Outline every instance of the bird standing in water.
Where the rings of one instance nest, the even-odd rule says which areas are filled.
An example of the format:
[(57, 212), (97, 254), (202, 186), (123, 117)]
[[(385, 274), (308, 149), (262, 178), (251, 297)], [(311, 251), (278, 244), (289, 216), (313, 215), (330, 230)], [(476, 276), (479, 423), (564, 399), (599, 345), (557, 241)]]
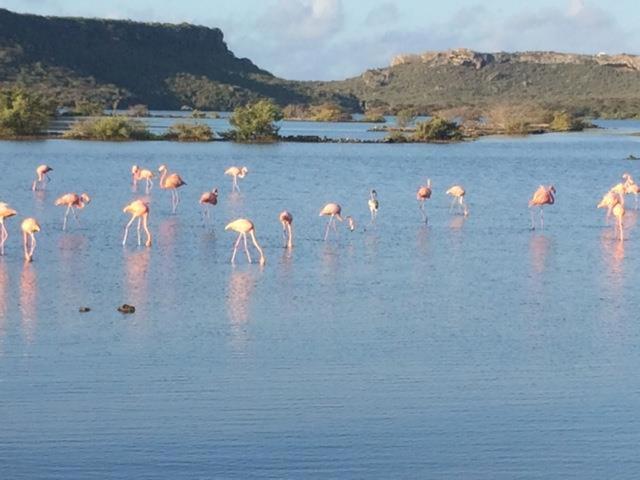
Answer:
[(452, 211), (455, 204), (457, 203), (459, 208), (464, 216), (468, 216), (468, 209), (464, 199), (466, 192), (462, 186), (458, 185), (454, 185), (446, 191), (446, 195), (450, 195), (453, 197), (452, 202), (450, 208), (450, 212)]
[(148, 223), (149, 207), (148, 203), (138, 199), (125, 206), (122, 212), (131, 214), (131, 220), (126, 224), (122, 246), (126, 245), (129, 228), (136, 218), (138, 219), (137, 232), (137, 243), (139, 247), (141, 244), (141, 223), (146, 233), (146, 239), (145, 246), (150, 247), (152, 243), (152, 237), (148, 227)]
[(607, 214), (606, 218), (607, 220), (612, 213), (616, 220), (615, 229), (621, 242), (624, 238), (623, 227), (623, 222), (622, 222), (625, 212), (622, 200), (622, 195), (613, 191), (609, 191), (602, 199), (596, 208), (607, 208)]
[(341, 206), (336, 203), (328, 203), (320, 210), (319, 216), (328, 216), (330, 217), (327, 223), (325, 231), (324, 240), (327, 240), (330, 227), (332, 227), (337, 234), (337, 231), (335, 221), (336, 218), (342, 222), (341, 211)]
[(634, 194), (635, 198), (635, 205), (636, 211), (638, 208), (638, 196), (640, 193), (640, 187), (635, 182), (632, 176), (628, 173), (624, 173), (622, 177), (625, 181), (624, 182), (624, 194)]
[(138, 165), (133, 165), (131, 170), (132, 176), (132, 182), (135, 192), (137, 192), (137, 185), (138, 181), (142, 180), (146, 181), (145, 193), (148, 195), (153, 187), (153, 183), (152, 179), (156, 176), (154, 174), (151, 170), (145, 169), (141, 169)]
[(36, 168), (36, 178), (32, 184), (32, 190), (35, 191), (39, 189), (39, 185), (43, 191), (50, 180), (48, 173), (54, 169), (44, 163)]
[(30, 217), (23, 220), (21, 225), (21, 229), (23, 233), (23, 245), (24, 249), (25, 261), (30, 262), (33, 260), (33, 256), (36, 246), (35, 233), (40, 231), (40, 227), (36, 219)]
[(68, 193), (56, 199), (55, 204), (57, 206), (63, 205), (67, 207), (64, 217), (62, 230), (65, 231), (66, 230), (67, 220), (69, 213), (72, 212), (79, 225), (79, 220), (77, 215), (76, 210), (84, 208), (89, 202), (90, 204), (91, 199), (87, 193), (83, 193), (79, 195), (75, 193)]
[(200, 197), (199, 202), (202, 206), (202, 210), (203, 222), (205, 219), (210, 221), (210, 210), (211, 206), (217, 205), (218, 201), (218, 192), (217, 188), (213, 188), (210, 192), (204, 192)]
[(244, 178), (248, 172), (248, 168), (244, 166), (242, 167), (232, 166), (227, 169), (224, 173), (226, 175), (233, 176), (232, 185), (232, 192), (235, 191), (240, 192), (237, 180), (239, 178)]
[[(544, 229), (544, 224), (543, 205), (551, 205), (555, 203), (555, 195), (556, 191), (553, 185), (547, 187), (540, 185), (538, 189), (534, 193), (529, 203), (529, 208), (534, 207), (539, 207), (539, 212), (541, 229)], [(535, 231), (535, 224), (533, 211), (531, 211), (531, 229)]]
[(168, 189), (171, 191), (171, 195), (172, 213), (176, 213), (176, 208), (180, 201), (179, 196), (178, 189), (186, 184), (180, 176), (179, 174), (175, 173), (168, 174), (168, 171), (166, 165), (161, 165), (159, 168), (159, 172), (161, 173), (160, 184), (161, 189)]
[(293, 245), (292, 242), (292, 224), (293, 218), (291, 213), (284, 209), (279, 215), (279, 220), (283, 228), (283, 237), (285, 240), (287, 248), (291, 249)]
[(4, 255), (4, 246), (6, 241), (8, 237), (8, 233), (4, 223), (5, 219), (15, 216), (17, 213), (14, 209), (10, 208), (8, 204), (0, 201), (0, 255)]
[(235, 243), (231, 259), (231, 263), (235, 263), (235, 258), (238, 246), (241, 240), (244, 240), (244, 246), (248, 261), (251, 264), (252, 262), (247, 243), (247, 234), (250, 234), (253, 243), (260, 255), (260, 265), (264, 265), (266, 261), (262, 250), (257, 241), (255, 234), (255, 228), (253, 223), (247, 219), (240, 218), (233, 221), (226, 225), (225, 230), (231, 230), (236, 232), (239, 234)]
[(375, 189), (370, 190), (370, 196), (368, 201), (368, 205), (370, 212), (372, 225), (375, 222), (379, 208), (379, 202), (377, 197), (377, 193)]
[(431, 179), (427, 179), (426, 185), (420, 186), (416, 194), (416, 197), (419, 202), (419, 208), (424, 222), (428, 224), (428, 218), (426, 212), (424, 208), (424, 202), (431, 197), (432, 192), (431, 183)]

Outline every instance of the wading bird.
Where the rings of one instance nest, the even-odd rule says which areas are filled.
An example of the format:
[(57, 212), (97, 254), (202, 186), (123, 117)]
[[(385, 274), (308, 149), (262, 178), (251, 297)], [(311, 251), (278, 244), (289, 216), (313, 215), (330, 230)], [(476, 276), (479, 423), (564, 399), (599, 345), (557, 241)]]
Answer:
[[(539, 209), (540, 223), (541, 229), (544, 229), (544, 224), (543, 205), (551, 205), (555, 203), (555, 195), (556, 191), (553, 185), (546, 187), (541, 185), (534, 193), (528, 204), (529, 208), (534, 207), (538, 207)], [(535, 228), (534, 214), (532, 209), (531, 214), (531, 229), (534, 230)]]
[(453, 197), (452, 202), (450, 208), (450, 212), (452, 211), (455, 204), (458, 203), (458, 208), (464, 216), (468, 216), (468, 209), (464, 199), (466, 192), (462, 186), (458, 185), (454, 185), (446, 191), (446, 195), (450, 195)]
[(283, 237), (285, 240), (285, 246), (290, 249), (292, 248), (292, 224), (293, 218), (291, 213), (284, 209), (279, 215), (279, 220), (283, 228)]
[(241, 192), (238, 185), (237, 178), (244, 178), (248, 171), (247, 167), (243, 166), (243, 167), (232, 166), (225, 170), (224, 175), (228, 175), (233, 177), (232, 184), (232, 192), (234, 191)]
[(379, 202), (377, 197), (377, 193), (375, 189), (370, 190), (370, 196), (368, 202), (368, 206), (370, 211), (371, 219), (371, 223), (374, 223), (376, 219), (379, 207)]
[(89, 202), (90, 204), (91, 199), (87, 193), (83, 193), (79, 195), (75, 193), (68, 193), (56, 199), (55, 204), (57, 206), (61, 206), (63, 205), (67, 207), (66, 211), (64, 215), (62, 231), (66, 230), (67, 220), (69, 213), (72, 212), (79, 225), (79, 220), (76, 211), (78, 209), (83, 209)]
[(161, 173), (160, 184), (161, 189), (167, 189), (171, 191), (171, 195), (172, 213), (176, 213), (176, 208), (180, 201), (178, 192), (178, 188), (179, 188), (186, 184), (180, 176), (179, 174), (175, 173), (168, 174), (168, 171), (166, 165), (161, 165), (159, 168), (159, 172)]
[(620, 195), (610, 190), (604, 195), (599, 203), (598, 202), (597, 208), (606, 208), (607, 210), (605, 218), (605, 223), (607, 223), (611, 215), (614, 206), (620, 203)]
[(218, 201), (218, 192), (217, 188), (213, 188), (212, 191), (204, 192), (200, 197), (199, 202), (202, 207), (202, 211), (203, 221), (206, 219), (210, 220), (210, 210), (211, 206), (217, 205)]
[(40, 231), (40, 227), (36, 219), (30, 217), (23, 220), (21, 225), (21, 229), (23, 233), (23, 245), (24, 249), (25, 261), (30, 262), (32, 261), (34, 252), (36, 246), (35, 233)]
[(132, 183), (135, 191), (137, 192), (137, 185), (138, 181), (142, 180), (146, 181), (145, 193), (148, 195), (153, 187), (153, 182), (152, 180), (155, 176), (151, 170), (147, 169), (141, 169), (138, 165), (133, 165), (131, 170), (132, 176)]
[(17, 213), (14, 209), (10, 208), (8, 204), (0, 201), (0, 255), (4, 255), (4, 246), (6, 241), (8, 237), (8, 233), (4, 223), (5, 219), (15, 216)]
[(341, 210), (341, 206), (336, 203), (328, 203), (320, 210), (319, 216), (328, 216), (330, 217), (327, 223), (325, 231), (324, 240), (326, 241), (328, 237), (330, 227), (333, 227), (333, 229), (337, 234), (337, 230), (335, 222), (336, 217), (342, 223)]
[(239, 234), (234, 246), (231, 259), (231, 263), (235, 263), (235, 258), (240, 241), (244, 240), (244, 246), (248, 261), (251, 264), (252, 262), (247, 243), (247, 234), (250, 234), (253, 243), (260, 255), (260, 265), (264, 265), (266, 261), (263, 252), (256, 239), (255, 234), (255, 228), (253, 223), (247, 219), (240, 218), (233, 221), (226, 225), (225, 230), (231, 230)]
[(419, 202), (419, 208), (424, 222), (428, 224), (428, 218), (426, 212), (424, 208), (424, 202), (431, 197), (432, 192), (431, 183), (431, 179), (427, 179), (426, 185), (420, 186), (416, 194), (416, 197)]
[(141, 244), (141, 224), (145, 231), (146, 237), (145, 246), (150, 247), (152, 243), (152, 237), (148, 227), (148, 223), (149, 207), (148, 203), (138, 199), (125, 206), (122, 212), (131, 214), (131, 218), (126, 225), (122, 245), (126, 245), (129, 228), (136, 218), (138, 219), (137, 230), (137, 243), (139, 247)]
[(602, 199), (596, 208), (607, 208), (607, 214), (606, 218), (607, 220), (612, 213), (616, 219), (616, 223), (614, 226), (620, 240), (623, 240), (623, 227), (622, 220), (625, 213), (624, 207), (622, 201), (622, 195), (613, 191), (609, 191)]
[(46, 185), (50, 180), (48, 173), (54, 169), (44, 163), (36, 168), (36, 178), (32, 184), (32, 190), (35, 191), (40, 188), (44, 190), (46, 187)]

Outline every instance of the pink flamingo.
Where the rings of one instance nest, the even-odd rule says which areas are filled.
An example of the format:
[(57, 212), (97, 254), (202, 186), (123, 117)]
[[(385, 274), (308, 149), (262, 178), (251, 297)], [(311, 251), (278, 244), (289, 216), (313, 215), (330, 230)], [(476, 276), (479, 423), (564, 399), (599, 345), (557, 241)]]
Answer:
[(152, 243), (152, 237), (148, 227), (149, 204), (139, 199), (138, 199), (125, 206), (122, 212), (131, 214), (131, 220), (126, 224), (122, 246), (126, 245), (129, 228), (136, 218), (138, 219), (137, 230), (137, 236), (138, 246), (141, 246), (141, 222), (145, 231), (146, 237), (145, 246), (150, 247)]
[[(541, 229), (544, 229), (544, 225), (543, 206), (547, 204), (551, 205), (555, 203), (555, 195), (556, 191), (553, 185), (546, 187), (541, 185), (534, 193), (529, 203), (529, 208), (534, 207), (539, 207), (540, 213), (540, 219)], [(531, 229), (535, 230), (535, 224), (533, 211), (531, 211)]]
[(48, 173), (53, 170), (51, 167), (45, 164), (41, 164), (36, 169), (36, 178), (32, 184), (32, 190), (35, 191), (38, 189), (39, 184), (43, 190), (46, 188), (46, 185), (50, 180)]
[(23, 233), (23, 242), (25, 258), (25, 261), (30, 262), (32, 261), (34, 252), (36, 246), (35, 233), (40, 231), (40, 227), (36, 219), (30, 217), (23, 220), (21, 225), (21, 229)]
[(620, 203), (621, 195), (611, 190), (605, 194), (597, 206), (597, 208), (607, 208), (605, 220), (607, 224), (613, 209), (616, 204)]
[(287, 248), (291, 249), (293, 245), (292, 244), (292, 224), (293, 218), (291, 213), (284, 209), (279, 215), (279, 220), (283, 228), (283, 238), (285, 238)]
[(337, 219), (342, 222), (343, 220), (341, 216), (341, 206), (336, 203), (328, 203), (320, 210), (319, 216), (328, 216), (330, 217), (327, 223), (325, 231), (324, 240), (326, 241), (328, 237), (330, 227), (333, 227), (334, 231), (337, 234), (335, 219)]
[(224, 173), (226, 175), (233, 176), (232, 187), (232, 192), (234, 191), (241, 192), (238, 185), (237, 178), (244, 178), (248, 171), (247, 167), (243, 166), (243, 167), (232, 166), (227, 169)]
[(79, 195), (75, 193), (68, 193), (56, 199), (55, 204), (57, 206), (65, 205), (67, 208), (64, 217), (62, 231), (66, 230), (67, 220), (69, 213), (72, 212), (79, 225), (79, 220), (76, 211), (78, 209), (83, 209), (86, 205), (90, 203), (91, 199), (87, 193), (83, 193)]
[(178, 192), (178, 188), (179, 188), (186, 184), (180, 176), (179, 174), (175, 173), (168, 174), (167, 168), (164, 164), (159, 167), (159, 172), (161, 173), (160, 184), (161, 189), (167, 189), (171, 190), (172, 213), (176, 213), (176, 208), (180, 201)]
[(204, 192), (201, 196), (199, 200), (200, 205), (202, 205), (202, 213), (203, 219), (210, 219), (210, 210), (211, 206), (217, 205), (218, 201), (218, 192), (217, 188), (213, 188), (211, 192)]
[(379, 202), (377, 197), (377, 193), (375, 189), (370, 190), (370, 196), (368, 201), (368, 205), (370, 212), (371, 220), (372, 225), (376, 220), (379, 208)]
[(624, 194), (634, 194), (635, 198), (635, 205), (636, 211), (638, 208), (638, 195), (640, 192), (640, 187), (635, 182), (632, 176), (628, 173), (624, 173), (621, 177), (625, 180), (624, 183)]
[(263, 252), (256, 239), (254, 225), (250, 220), (241, 218), (233, 221), (226, 225), (225, 230), (231, 230), (236, 232), (239, 234), (234, 246), (233, 253), (231, 259), (231, 263), (235, 263), (235, 258), (240, 241), (242, 238), (244, 241), (244, 246), (247, 257), (249, 263), (252, 263), (251, 257), (248, 249), (247, 240), (247, 234), (250, 234), (253, 243), (260, 255), (260, 265), (264, 265), (266, 261)]
[(148, 195), (153, 187), (153, 183), (152, 179), (155, 177), (152, 171), (147, 169), (142, 169), (136, 165), (133, 165), (131, 170), (132, 176), (132, 183), (135, 191), (137, 191), (137, 182), (141, 180), (145, 180), (146, 182), (145, 193)]
[(428, 224), (428, 218), (424, 208), (424, 202), (431, 197), (432, 193), (431, 183), (431, 179), (427, 179), (426, 185), (420, 186), (416, 194), (416, 197), (419, 202), (419, 207), (424, 222)]
[(4, 255), (4, 246), (6, 241), (8, 237), (8, 233), (4, 223), (5, 219), (15, 216), (17, 213), (14, 209), (10, 208), (8, 204), (0, 201), (0, 255)]
[(464, 199), (466, 192), (462, 186), (458, 185), (454, 185), (446, 191), (446, 195), (450, 195), (453, 197), (452, 202), (450, 208), (450, 213), (457, 202), (459, 208), (462, 212), (464, 216), (468, 216), (468, 209)]

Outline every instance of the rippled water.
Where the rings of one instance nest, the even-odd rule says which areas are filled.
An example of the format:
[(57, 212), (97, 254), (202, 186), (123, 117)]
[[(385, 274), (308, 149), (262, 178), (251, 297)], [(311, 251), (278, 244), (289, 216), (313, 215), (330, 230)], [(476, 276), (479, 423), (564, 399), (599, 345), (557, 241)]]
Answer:
[[(287, 144), (246, 146), (233, 144), (109, 143), (59, 141), (0, 143), (0, 193), (21, 215), (7, 221), (10, 232), (6, 257), (0, 259), (0, 469), (3, 478), (524, 478), (635, 478), (640, 464), (640, 379), (639, 265), (640, 241), (636, 210), (627, 211), (627, 241), (619, 244), (594, 204), (625, 170), (640, 178), (640, 165), (623, 159), (632, 152), (640, 157), (640, 139), (614, 130), (517, 138), (490, 138), (454, 145)], [(164, 162), (187, 181), (177, 215), (170, 215), (169, 194), (154, 188), (151, 197), (152, 248), (119, 245), (127, 217), (120, 209), (134, 197), (128, 182), (130, 165), (155, 167)], [(237, 215), (252, 218), (268, 259), (264, 268), (246, 263), (241, 251), (235, 268), (228, 263), (235, 236), (222, 228)], [(540, 182), (557, 187), (557, 204), (546, 210), (546, 230), (529, 232), (528, 198)], [(337, 200), (359, 223), (353, 234), (341, 225), (338, 237), (322, 242), (324, 220), (316, 216), (324, 203)], [(87, 190), (94, 199), (66, 234), (61, 231), (63, 210), (52, 205), (57, 194)], [(25, 215), (36, 215), (42, 226), (33, 264), (24, 264), (20, 254), (19, 221)], [(467, 187), (470, 217), (450, 216), (444, 190), (456, 182)], [(212, 228), (203, 227), (197, 202), (200, 192), (215, 186), (221, 193)], [(35, 166), (44, 161), (55, 167), (47, 192), (35, 195), (28, 189)], [(284, 251), (277, 215), (285, 207), (294, 214), (295, 249)], [(428, 203), (429, 227), (421, 223), (414, 191), (429, 176), (435, 193)], [(250, 167), (240, 195), (232, 195), (224, 169), (235, 163)], [(377, 226), (368, 225), (368, 189), (377, 189), (381, 206)], [(122, 302), (136, 305), (136, 314), (125, 316), (115, 310)], [(79, 314), (79, 306), (90, 306), (91, 313)]]

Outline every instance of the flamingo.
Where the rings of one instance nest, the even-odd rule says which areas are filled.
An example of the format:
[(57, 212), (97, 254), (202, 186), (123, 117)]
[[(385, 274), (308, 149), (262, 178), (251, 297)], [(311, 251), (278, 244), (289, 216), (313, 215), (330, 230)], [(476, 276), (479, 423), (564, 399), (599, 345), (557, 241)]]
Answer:
[(244, 178), (248, 171), (247, 167), (243, 166), (243, 167), (232, 166), (225, 170), (224, 175), (228, 175), (233, 177), (232, 186), (232, 192), (234, 191), (241, 192), (238, 185), (237, 178)]
[(32, 191), (36, 191), (39, 184), (44, 191), (46, 185), (50, 180), (48, 173), (53, 170), (51, 167), (45, 164), (41, 164), (36, 169), (36, 178), (32, 184)]
[(8, 237), (8, 233), (4, 223), (5, 219), (15, 216), (17, 213), (14, 209), (10, 208), (8, 204), (0, 201), (0, 255), (4, 255), (4, 245)]
[(205, 192), (200, 196), (199, 202), (202, 206), (202, 213), (203, 219), (210, 219), (210, 207), (217, 205), (218, 201), (218, 192), (217, 188), (213, 188), (210, 192)]
[(325, 231), (324, 240), (327, 240), (330, 227), (333, 226), (334, 231), (337, 233), (335, 221), (336, 217), (341, 223), (343, 220), (341, 216), (341, 206), (336, 203), (328, 203), (320, 210), (319, 216), (330, 216), (329, 220), (327, 223)]
[(450, 212), (456, 203), (458, 204), (459, 210), (461, 209), (464, 216), (468, 216), (468, 209), (464, 199), (466, 192), (462, 186), (458, 185), (454, 185), (446, 191), (446, 195), (450, 195), (453, 197), (452, 202), (450, 208)]
[[(534, 193), (529, 203), (529, 207), (539, 207), (540, 213), (540, 219), (541, 229), (544, 229), (544, 225), (543, 206), (546, 204), (551, 205), (555, 203), (555, 195), (556, 191), (553, 185), (547, 187), (540, 185), (538, 189)], [(531, 212), (531, 229), (534, 230), (535, 228), (534, 215), (532, 210)]]
[(64, 217), (62, 230), (65, 231), (66, 230), (67, 220), (69, 213), (72, 212), (77, 222), (80, 223), (77, 215), (76, 210), (84, 208), (89, 202), (90, 204), (91, 199), (87, 193), (83, 193), (79, 195), (75, 193), (68, 193), (56, 199), (55, 204), (57, 206), (65, 205), (67, 208)]
[(371, 223), (373, 224), (374, 223), (377, 216), (378, 211), (379, 207), (379, 202), (377, 198), (377, 193), (375, 189), (370, 190), (370, 196), (368, 202), (368, 206), (370, 211), (371, 217)]
[(40, 227), (36, 219), (30, 217), (23, 220), (21, 225), (21, 229), (23, 233), (23, 242), (25, 258), (25, 261), (30, 262), (32, 261), (35, 248), (36, 244), (35, 236), (35, 232), (40, 232)]
[(161, 173), (160, 184), (161, 189), (167, 189), (171, 190), (172, 213), (176, 213), (176, 208), (180, 201), (179, 199), (178, 188), (179, 188), (186, 184), (180, 176), (179, 174), (175, 173), (168, 174), (167, 168), (164, 164), (159, 167), (159, 172)]
[(356, 223), (352, 216), (348, 216), (344, 219), (347, 221), (347, 226), (352, 233), (354, 231), (356, 227)]
[(419, 208), (421, 212), (424, 222), (428, 224), (428, 218), (426, 213), (424, 209), (424, 202), (431, 197), (432, 192), (431, 183), (431, 179), (427, 179), (426, 185), (420, 186), (416, 194), (416, 197), (419, 202)]
[(146, 239), (145, 246), (150, 247), (152, 243), (152, 237), (148, 227), (149, 204), (143, 200), (137, 199), (124, 207), (123, 212), (131, 214), (131, 218), (125, 228), (124, 239), (123, 237), (122, 246), (126, 245), (129, 228), (136, 218), (138, 219), (137, 230), (138, 247), (141, 245), (141, 235), (140, 230), (142, 225), (146, 234)]
[(624, 194), (634, 194), (635, 198), (635, 205), (636, 211), (638, 208), (638, 195), (640, 192), (640, 186), (637, 185), (631, 175), (627, 173), (623, 173), (622, 177), (625, 181), (624, 182)]
[(620, 203), (621, 195), (611, 190), (605, 194), (602, 198), (600, 202), (597, 206), (597, 208), (607, 208), (605, 220), (607, 224), (613, 209), (616, 204)]
[(279, 220), (283, 228), (283, 237), (286, 241), (286, 247), (290, 249), (292, 248), (292, 224), (293, 218), (291, 213), (284, 209), (279, 215)]
[(255, 234), (255, 228), (253, 223), (247, 219), (239, 218), (226, 225), (225, 230), (231, 230), (236, 232), (239, 234), (234, 246), (231, 261), (232, 265), (235, 261), (235, 258), (240, 241), (242, 238), (244, 241), (244, 246), (247, 257), (249, 263), (253, 263), (252, 262), (247, 243), (247, 234), (250, 234), (254, 245), (260, 254), (260, 265), (264, 265), (266, 261), (263, 252), (256, 239)]
[(147, 169), (141, 169), (138, 165), (133, 165), (131, 170), (132, 176), (132, 180), (134, 191), (137, 191), (137, 182), (141, 180), (145, 180), (146, 182), (145, 193), (148, 195), (153, 187), (153, 182), (152, 180), (155, 176), (151, 170)]

